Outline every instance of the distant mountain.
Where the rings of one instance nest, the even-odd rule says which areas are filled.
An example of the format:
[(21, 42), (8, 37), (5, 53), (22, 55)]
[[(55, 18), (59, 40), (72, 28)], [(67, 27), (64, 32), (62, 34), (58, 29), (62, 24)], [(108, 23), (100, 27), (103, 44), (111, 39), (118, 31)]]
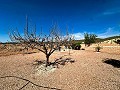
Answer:
[(109, 40), (113, 39), (120, 38), (120, 36), (114, 36), (110, 37), (104, 38), (104, 40)]
[[(119, 38), (120, 40), (120, 34), (119, 36), (115, 36), (104, 38), (97, 38), (97, 40), (101, 42), (109, 40), (115, 39)], [(84, 39), (80, 39), (82, 40), (77, 40), (71, 41), (75, 43), (80, 43), (84, 42)], [(19, 44), (15, 42), (8, 42), (4, 43), (0, 42), (2, 44)]]
[(102, 41), (105, 41), (115, 39), (119, 38), (120, 40), (120, 36), (111, 36), (113, 37), (102, 38), (104, 39), (99, 38), (101, 42)]
[[(120, 35), (118, 36), (113, 36), (105, 38), (97, 38), (97, 40), (101, 42), (109, 40), (115, 39), (119, 38), (120, 40)], [(74, 40), (74, 42), (77, 42), (75, 43), (80, 42), (80, 43), (84, 42), (84, 39), (80, 40)]]

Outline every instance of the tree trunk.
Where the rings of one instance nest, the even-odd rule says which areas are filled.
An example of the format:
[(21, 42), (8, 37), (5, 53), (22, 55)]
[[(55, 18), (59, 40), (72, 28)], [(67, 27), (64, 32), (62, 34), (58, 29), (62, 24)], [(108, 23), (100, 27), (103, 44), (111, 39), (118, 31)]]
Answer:
[(46, 68), (49, 64), (49, 55), (46, 55)]
[(98, 49), (97, 52), (100, 52), (100, 49)]

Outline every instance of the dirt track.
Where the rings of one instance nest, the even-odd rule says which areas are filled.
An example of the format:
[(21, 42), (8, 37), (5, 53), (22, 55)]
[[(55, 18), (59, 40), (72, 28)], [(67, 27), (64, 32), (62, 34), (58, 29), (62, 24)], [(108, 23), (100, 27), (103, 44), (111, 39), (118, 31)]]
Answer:
[[(44, 54), (40, 53), (29, 54), (25, 55), (13, 55), (4, 57), (0, 57), (0, 77), (9, 76), (16, 76), (14, 77), (12, 77), (0, 78), (0, 90), (18, 90), (24, 85), (27, 83), (28, 83), (24, 88), (23, 86), (22, 90), (50, 90), (53, 88), (65, 90), (120, 90), (120, 68), (116, 68), (111, 65), (102, 62), (106, 58), (110, 58), (118, 60), (120, 60), (120, 55), (104, 53), (97, 53), (93, 51), (79, 50), (81, 51), (71, 51), (71, 56), (74, 60), (75, 58), (75, 63), (67, 63), (65, 66), (61, 66), (53, 72), (50, 73), (46, 75), (36, 75), (35, 69), (33, 64), (35, 60), (40, 59), (40, 60), (44, 60), (45, 58)], [(59, 57), (63, 55), (68, 55), (68, 52), (56, 52), (51, 56), (50, 60), (54, 60), (54, 59)], [(28, 81), (23, 80), (17, 77), (20, 77), (32, 81), (30, 82)], [(41, 87), (33, 85), (31, 82), (36, 84), (41, 86)]]

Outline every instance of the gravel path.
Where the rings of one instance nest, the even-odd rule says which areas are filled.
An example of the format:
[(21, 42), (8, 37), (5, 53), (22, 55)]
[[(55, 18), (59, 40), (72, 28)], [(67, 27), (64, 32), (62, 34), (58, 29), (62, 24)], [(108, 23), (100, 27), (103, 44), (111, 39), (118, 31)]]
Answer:
[[(70, 57), (74, 59), (76, 61), (73, 63), (67, 63), (66, 65), (62, 66), (61, 66), (53, 72), (50, 73), (46, 75), (40, 75), (36, 74), (35, 70), (35, 66), (33, 64), (35, 60), (45, 60), (45, 55), (41, 53), (37, 53), (24, 55), (13, 55), (4, 57), (0, 57), (0, 77), (9, 76), (11, 76), (12, 77), (0, 78), (0, 90), (53, 90), (60, 90), (58, 89), (65, 90), (120, 90), (120, 68), (116, 68), (111, 65), (102, 62), (105, 58), (109, 58), (113, 59), (120, 60), (120, 55), (104, 53), (97, 53), (93, 51), (79, 50), (81, 51), (71, 51), (71, 56), (67, 56), (65, 57)], [(64, 55), (68, 55), (68, 52), (55, 52), (50, 58), (51, 61)], [(25, 86), (25, 87), (22, 86), (26, 85)]]

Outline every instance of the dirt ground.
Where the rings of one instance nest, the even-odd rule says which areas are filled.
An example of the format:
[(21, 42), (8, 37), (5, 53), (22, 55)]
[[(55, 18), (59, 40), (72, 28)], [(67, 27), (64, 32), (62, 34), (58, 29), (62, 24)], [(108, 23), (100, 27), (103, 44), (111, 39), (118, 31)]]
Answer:
[[(116, 54), (120, 55), (120, 45), (116, 44), (102, 43), (98, 45), (100, 45), (100, 47), (103, 48), (99, 50), (104, 53)], [(85, 48), (85, 50), (94, 51), (95, 51), (95, 48), (98, 44), (93, 44), (89, 47), (85, 47), (85, 45), (83, 44), (81, 44), (82, 48)]]
[(98, 53), (93, 51), (95, 50), (77, 50), (79, 51), (72, 50), (70, 55), (69, 57), (68, 52), (55, 52), (50, 58), (51, 62), (52, 61), (56, 58), (66, 55), (64, 58), (71, 58), (75, 60), (75, 62), (73, 63), (67, 63), (63, 66), (60, 65), (59, 68), (56, 69), (52, 72), (47, 73), (49, 74), (38, 74), (35, 69), (35, 65), (33, 65), (35, 60), (45, 60), (45, 55), (42, 53), (24, 54), (26, 55), (18, 54), (19, 55), (1, 56), (0, 59), (0, 90), (53, 90), (51, 89), (56, 90), (120, 90), (120, 68), (114, 66), (103, 62), (106, 58), (113, 59), (120, 61), (120, 54), (102, 52)]

